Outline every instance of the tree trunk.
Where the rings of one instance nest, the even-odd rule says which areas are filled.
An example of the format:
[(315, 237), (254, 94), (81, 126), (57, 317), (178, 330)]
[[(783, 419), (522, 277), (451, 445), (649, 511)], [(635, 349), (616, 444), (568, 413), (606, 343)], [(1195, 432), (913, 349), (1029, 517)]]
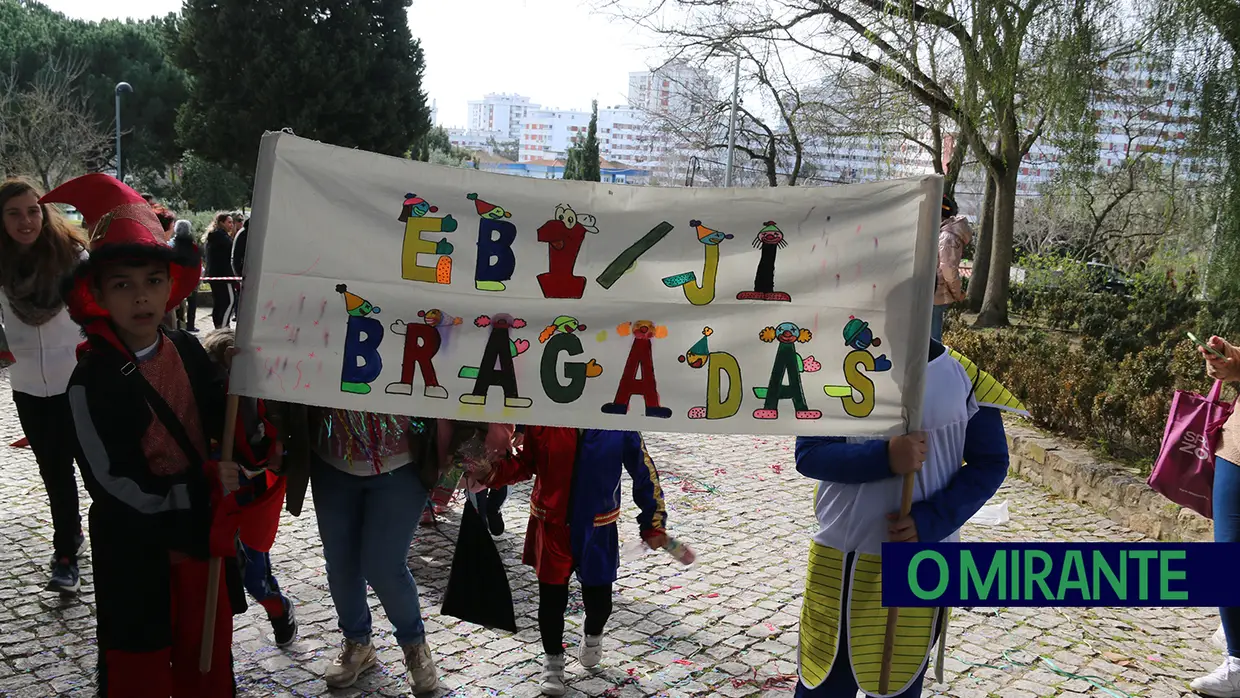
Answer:
[(1010, 272), (1013, 255), (1013, 235), (1018, 177), (1018, 167), (1008, 166), (996, 179), (995, 214), (991, 247), (991, 261), (982, 309), (975, 326), (980, 327), (998, 327), (1009, 325), (1008, 302), (1010, 280)]
[(968, 307), (971, 312), (980, 312), (983, 304), (991, 261), (996, 188), (994, 177), (988, 174), (986, 178), (985, 192), (975, 242), (975, 253), (968, 291)]

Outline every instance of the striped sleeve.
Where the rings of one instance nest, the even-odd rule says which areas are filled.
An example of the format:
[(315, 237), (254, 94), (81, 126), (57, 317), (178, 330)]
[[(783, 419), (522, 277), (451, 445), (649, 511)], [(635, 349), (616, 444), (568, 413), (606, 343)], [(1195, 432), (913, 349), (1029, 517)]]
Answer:
[(662, 531), (666, 529), (667, 521), (666, 507), (657, 469), (647, 450), (642, 436), (635, 432), (625, 434), (626, 440), (623, 462), (633, 480), (633, 497), (641, 512), (638, 517), (639, 528), (644, 532), (653, 530)]
[(993, 408), (1022, 415), (1026, 417), (1031, 416), (1023, 404), (994, 377), (981, 369), (971, 360), (962, 354), (948, 347), (947, 352), (964, 367), (969, 378), (972, 383), (974, 396), (980, 406)]

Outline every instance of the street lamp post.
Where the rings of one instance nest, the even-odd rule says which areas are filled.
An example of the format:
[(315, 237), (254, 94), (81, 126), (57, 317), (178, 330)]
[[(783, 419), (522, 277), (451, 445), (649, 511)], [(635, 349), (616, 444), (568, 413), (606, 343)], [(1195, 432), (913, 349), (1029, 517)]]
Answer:
[(121, 95), (124, 93), (132, 93), (133, 89), (131, 85), (125, 82), (119, 82), (115, 88), (115, 115), (116, 133), (115, 137), (116, 143), (116, 173), (117, 179), (123, 182), (123, 172), (122, 149), (121, 137), (122, 133), (121, 118)]
[(741, 58), (739, 51), (733, 51), (736, 58), (730, 122), (728, 134), (727, 165), (725, 176), (725, 187), (732, 187), (736, 133), (736, 127), (739, 97), (740, 62)]

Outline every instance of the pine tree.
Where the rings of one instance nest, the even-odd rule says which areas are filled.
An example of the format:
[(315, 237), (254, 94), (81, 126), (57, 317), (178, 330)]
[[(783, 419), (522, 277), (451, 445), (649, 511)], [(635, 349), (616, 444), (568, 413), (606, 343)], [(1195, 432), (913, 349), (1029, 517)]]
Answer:
[(580, 146), (574, 143), (567, 151), (562, 179), (567, 180), (578, 180), (583, 179), (582, 174), (582, 150)]
[(597, 137), (598, 104), (596, 99), (592, 104), (592, 116), (589, 124), (587, 137), (584, 145), (581, 150), (581, 158), (580, 162), (581, 172), (580, 180), (601, 182), (601, 173), (600, 152)]
[(178, 115), (177, 130), (183, 145), (205, 158), (248, 174), (255, 169), (262, 132), (289, 128), (297, 135), (341, 146), (400, 156), (407, 154), (430, 128), (429, 111), (421, 85), (424, 62), (420, 44), (410, 36), (407, 13), (411, 0), (263, 0), (186, 0), (175, 34), (175, 60), (191, 77), (191, 96)]

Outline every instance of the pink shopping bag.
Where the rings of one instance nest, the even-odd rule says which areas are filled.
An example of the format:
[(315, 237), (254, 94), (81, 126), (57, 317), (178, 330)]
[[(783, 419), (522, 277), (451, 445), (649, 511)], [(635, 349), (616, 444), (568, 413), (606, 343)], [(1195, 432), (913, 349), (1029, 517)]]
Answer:
[(1212, 495), (1214, 471), (1214, 454), (1223, 424), (1231, 414), (1234, 406), (1220, 401), (1221, 381), (1216, 381), (1206, 397), (1187, 391), (1175, 391), (1159, 454), (1147, 483), (1153, 489), (1174, 502), (1212, 520)]

